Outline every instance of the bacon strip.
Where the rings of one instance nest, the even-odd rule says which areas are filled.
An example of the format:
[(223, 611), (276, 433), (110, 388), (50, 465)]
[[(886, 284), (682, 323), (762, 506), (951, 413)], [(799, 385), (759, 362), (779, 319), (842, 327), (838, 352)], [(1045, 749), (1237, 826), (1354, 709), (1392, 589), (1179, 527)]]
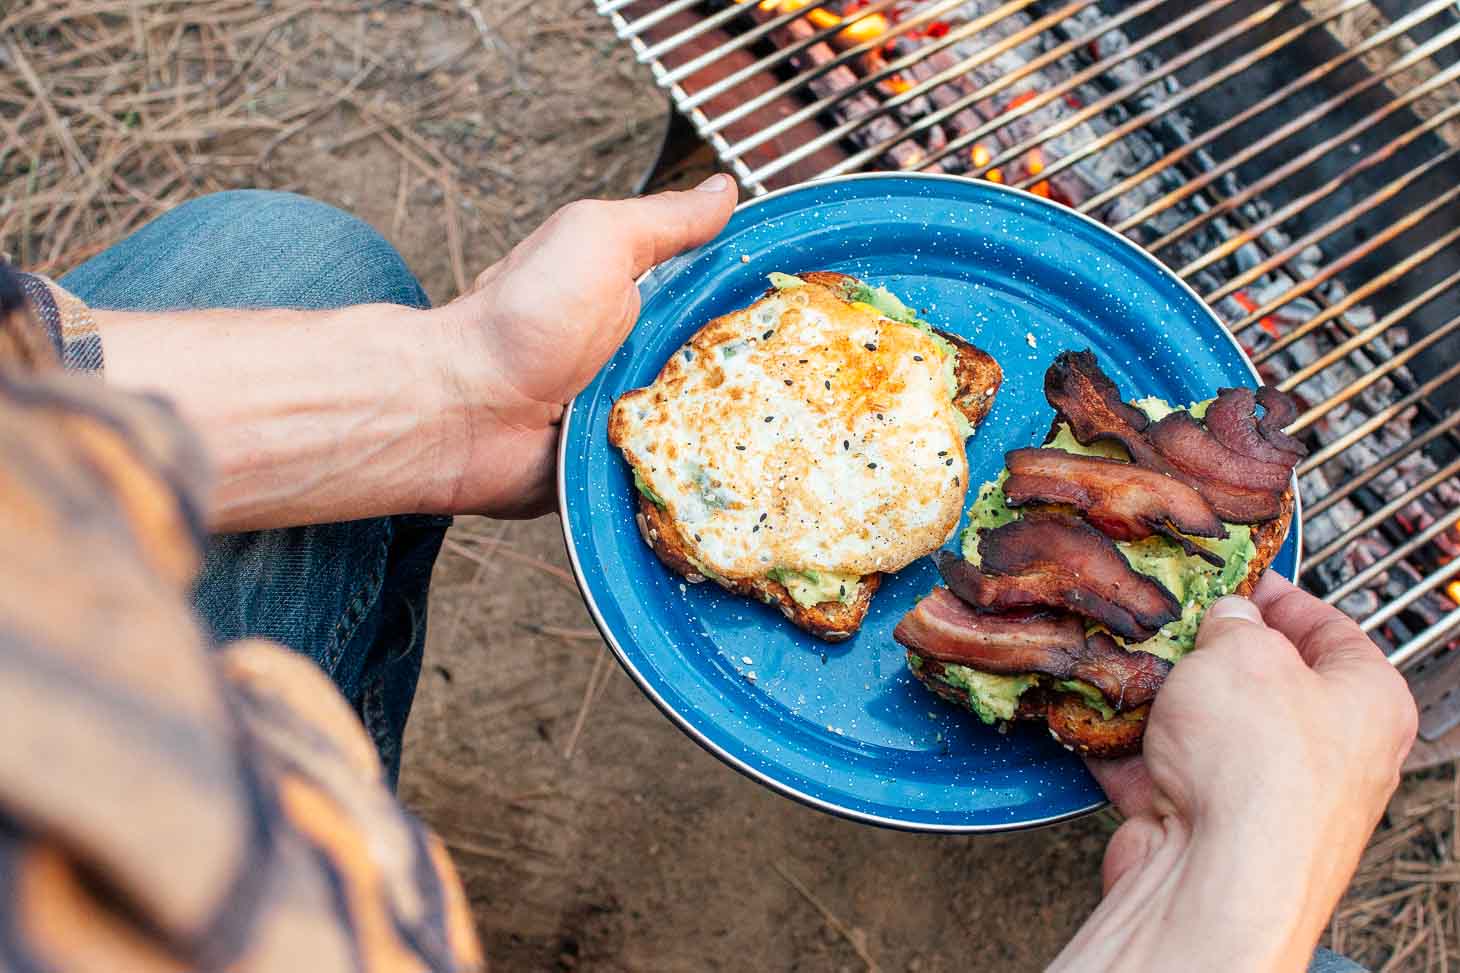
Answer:
[(1081, 510), (1088, 522), (1113, 540), (1136, 540), (1160, 534), (1177, 542), (1188, 554), (1199, 556), (1220, 567), (1224, 560), (1182, 535), (1221, 538), (1227, 534), (1218, 515), (1195, 489), (1173, 478), (1135, 464), (1099, 457), (1078, 455), (1054, 448), (1025, 448), (1006, 453), (1006, 463), (1010, 474), (1003, 486), (1009, 507), (1016, 507), (1034, 503), (1069, 504)]
[(1065, 351), (1059, 355), (1047, 370), (1044, 382), (1046, 398), (1068, 425), (1077, 441), (1085, 445), (1111, 440), (1125, 448), (1134, 461), (1159, 472), (1171, 472), (1142, 434), (1150, 423), (1145, 413), (1123, 401), (1116, 386), (1101, 370), (1092, 352), (1086, 350), (1079, 352)]
[(1156, 580), (1135, 571), (1109, 538), (1080, 520), (1060, 514), (1033, 513), (1022, 519), (982, 533), (978, 545), (981, 563), (978, 568), (952, 553), (942, 552), (935, 556), (941, 575), (954, 593), (981, 610), (995, 612), (1034, 607), (1062, 608), (1093, 620), (1131, 641), (1142, 641), (1153, 636), (1164, 625), (1180, 617), (1181, 606), (1174, 596)]
[(1073, 615), (1030, 613), (993, 615), (976, 612), (946, 588), (936, 588), (898, 623), (893, 637), (905, 647), (926, 658), (970, 667), (989, 674), (1012, 675), (1034, 672), (1058, 679), (1077, 679), (1095, 686), (1115, 710), (1131, 709), (1151, 701), (1172, 665), (1151, 653), (1125, 650), (1103, 632), (1086, 639), (1083, 623)]
[[(1246, 388), (1227, 388), (1221, 390), (1206, 412), (1204, 422), (1216, 440), (1226, 448), (1257, 462), (1279, 464), (1289, 469), (1303, 453), (1297, 451), (1280, 448), (1268, 439), (1259, 426), (1273, 417), (1271, 411), (1260, 419), (1255, 415), (1259, 396), (1255, 390)], [(1290, 399), (1273, 389), (1269, 390), (1278, 397), (1269, 401), (1284, 403), (1295, 412)], [(1289, 440), (1281, 431), (1280, 425), (1275, 432)]]
[(1272, 386), (1265, 385), (1258, 389), (1256, 396), (1257, 402), (1265, 410), (1265, 414), (1258, 422), (1258, 428), (1263, 437), (1276, 448), (1300, 458), (1307, 455), (1307, 449), (1300, 440), (1284, 432), (1285, 428), (1297, 418), (1297, 406), (1292, 397)]
[[(1174, 412), (1153, 425), (1133, 407), (1117, 402), (1119, 392), (1089, 352), (1063, 352), (1046, 372), (1045, 394), (1081, 444), (1112, 440), (1123, 446), (1136, 464), (1178, 480), (1197, 490), (1223, 521), (1249, 524), (1271, 520), (1281, 514), (1281, 494), (1288, 488), (1297, 456), (1293, 453), (1280, 462), (1261, 461), (1223, 444), (1186, 411)], [(1257, 423), (1258, 434), (1268, 446), (1286, 450), (1285, 440), (1296, 444), (1274, 424), (1290, 421), (1292, 404), (1275, 390), (1258, 392), (1256, 402), (1270, 412)], [(1239, 442), (1238, 417), (1243, 402), (1229, 397), (1215, 419), (1234, 443)], [(1250, 439), (1242, 438), (1243, 448), (1257, 449)]]

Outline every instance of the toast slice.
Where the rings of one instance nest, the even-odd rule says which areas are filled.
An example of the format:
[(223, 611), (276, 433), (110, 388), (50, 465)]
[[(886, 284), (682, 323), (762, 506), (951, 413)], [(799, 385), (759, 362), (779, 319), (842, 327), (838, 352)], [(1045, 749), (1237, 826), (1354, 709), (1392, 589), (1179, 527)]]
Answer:
[[(881, 574), (861, 575), (858, 591), (849, 601), (827, 601), (807, 606), (796, 601), (784, 584), (769, 577), (749, 579), (713, 578), (727, 590), (777, 607), (789, 621), (816, 637), (830, 642), (843, 641), (856, 633), (868, 613), (873, 596), (880, 585)], [(954, 376), (957, 388), (952, 401), (975, 431), (990, 412), (1003, 372), (991, 356), (958, 336), (942, 331), (935, 332), (956, 349)], [(689, 545), (668, 511), (640, 494), (636, 522), (641, 535), (665, 566), (691, 583), (705, 582), (706, 576), (691, 561)], [(847, 275), (823, 270), (797, 274), (802, 280), (835, 290), (858, 281)]]
[[(1044, 721), (1053, 737), (1068, 749), (1083, 756), (1099, 758), (1114, 758), (1139, 753), (1149, 711), (1149, 704), (1105, 718), (1078, 694), (1035, 688), (1020, 696), (1015, 720)], [(1294, 513), (1294, 495), (1291, 488), (1282, 497), (1280, 515), (1275, 519), (1254, 527), (1252, 537), (1255, 550), (1247, 576), (1235, 587), (1234, 594), (1249, 596), (1281, 548)], [(937, 678), (944, 668), (941, 663), (909, 653), (910, 671), (929, 689), (946, 700), (967, 709), (972, 709), (967, 691), (948, 684)]]

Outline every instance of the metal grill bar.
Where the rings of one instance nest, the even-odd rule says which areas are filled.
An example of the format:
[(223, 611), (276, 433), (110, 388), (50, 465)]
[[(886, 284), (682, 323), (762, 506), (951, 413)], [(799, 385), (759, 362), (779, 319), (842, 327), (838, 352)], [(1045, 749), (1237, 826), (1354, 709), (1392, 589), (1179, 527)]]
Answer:
[(1386, 623), (1423, 596), (1437, 589), (1460, 573), (1460, 563), (1450, 563), (1442, 566), (1424, 578), (1402, 595), (1388, 603), (1361, 623), (1361, 628), (1366, 632), (1370, 632)]
[(1132, 175), (1116, 183), (1078, 206), (1078, 211), (1088, 214), (1094, 212), (1172, 166), (1184, 161), (1228, 132), (1258, 116), (1346, 64), (1394, 39), (1413, 27), (1452, 7), (1454, 0), (1432, 0), (1429, 4), (1409, 14), (1360, 43), (1351, 47), (1337, 58), (1318, 65), (1288, 84), (1223, 122), (1211, 128)]
[[(768, 179), (795, 163), (860, 128), (873, 119), (882, 117), (942, 84), (993, 60), (1078, 10), (1090, 5), (1091, 0), (1077, 0), (1059, 11), (1041, 18), (1022, 30), (968, 58), (955, 69), (949, 69), (906, 92), (884, 102), (876, 111), (858, 116), (832, 128), (822, 136), (758, 169), (752, 175), (759, 180)], [(907, 133), (900, 133), (898, 137), (885, 141), (887, 149), (907, 139)], [(741, 142), (739, 146), (750, 148), (762, 141), (759, 135)], [(821, 172), (822, 176), (836, 174), (844, 170), (840, 165)]]
[(1330, 603), (1339, 601), (1364, 587), (1380, 575), (1389, 570), (1460, 522), (1460, 507), (1438, 519), (1426, 529), (1415, 535), (1335, 589), (1325, 597)]
[[(1298, 473), (1334, 485), (1305, 503), (1306, 518), (1329, 518), (1303, 573), (1321, 581), (1330, 604), (1370, 591), (1361, 624), (1388, 641), (1396, 665), (1416, 660), (1460, 632), (1460, 606), (1449, 611), (1444, 591), (1460, 567), (1445, 556), (1460, 539), (1460, 510), (1448, 502), (1460, 473), (1460, 412), (1434, 407), (1430, 397), (1460, 391), (1460, 317), (1450, 303), (1460, 286), (1456, 257), (1459, 184), (1438, 178), (1460, 165), (1460, 145), (1439, 140), (1460, 118), (1460, 101), (1417, 115), (1414, 107), (1460, 81), (1460, 63), (1441, 58), (1460, 43), (1455, 0), (1421, 0), (1345, 48), (1321, 40), (1324, 26), (1377, 0), (1343, 0), (1314, 17), (1295, 0), (1131, 0), (1115, 5), (1076, 0), (875, 0), (844, 15), (839, 0), (781, 0), (595, 0), (695, 127), (754, 194), (788, 181), (889, 166), (1010, 176), (1017, 188), (1085, 186), (1070, 204), (1145, 242), (1233, 320), (1228, 326), (1283, 388), (1311, 395), (1290, 431), (1321, 437)], [(1271, 82), (1193, 129), (1185, 113), (1252, 75)], [(874, 17), (885, 33), (848, 35), (847, 27)], [(1400, 514), (1415, 503), (1426, 513), (1413, 527)], [(1124, 147), (1142, 138), (1160, 149), (1133, 153)], [(1113, 49), (1102, 42), (1109, 32), (1125, 32)], [(1304, 64), (1301, 51), (1330, 51)]]
[(1385, 457), (1385, 464), (1373, 466), (1334, 490), (1314, 504), (1309, 504), (1308, 516), (1315, 516), (1351, 496), (1388, 470), (1392, 464), (1416, 451), (1454, 428), (1460, 418), (1460, 413), (1456, 413)]
[[(836, 68), (854, 62), (862, 56), (958, 7), (965, 0), (942, 0), (913, 16), (899, 21), (888, 33), (850, 48), (834, 58), (763, 93), (743, 102), (736, 108), (716, 116), (699, 134), (705, 134), (720, 130)], [(693, 109), (733, 89), (748, 78), (773, 69), (844, 28), (839, 25), (790, 45), (784, 46), (719, 81), (709, 85), (686, 99), (685, 104)], [(1032, 5), (1037, 0), (1013, 0), (998, 9), (1000, 16), (1012, 15)], [(904, 59), (910, 63), (932, 53), (930, 49)], [(690, 75), (678, 68), (668, 76), (679, 80)]]
[[(1148, 247), (1154, 251), (1161, 251), (1217, 217), (1231, 213), (1243, 204), (1278, 185), (1291, 176), (1304, 170), (1313, 163), (1424, 96), (1460, 77), (1460, 63), (1422, 84), (1407, 91), (1376, 112), (1367, 116), (1343, 131), (1295, 157), (1238, 193), (1228, 197), (1153, 243)], [(1460, 28), (1447, 32), (1446, 41), (1460, 36)], [(1256, 153), (1245, 155), (1244, 160), (1254, 157)]]
[[(1445, 296), (1460, 279), (1460, 271), (1456, 271), (1389, 314), (1378, 320), (1375, 324), (1356, 333), (1287, 378), (1295, 387), (1388, 331), (1393, 325), (1406, 318), (1415, 310)], [(1264, 361), (1275, 352), (1271, 348), (1254, 357), (1254, 361)], [(1331, 308), (1320, 313), (1319, 317), (1332, 313)], [(1307, 328), (1311, 322), (1306, 322), (1302, 327)]]
[(1362, 519), (1319, 550), (1309, 555), (1303, 573), (1309, 573), (1329, 558), (1340, 552), (1355, 539), (1374, 529), (1412, 502), (1428, 493), (1446, 480), (1460, 472), (1460, 459), (1457, 459), (1429, 476)]
[[(1300, 431), (1338, 406), (1346, 402), (1378, 381), (1394, 372), (1412, 360), (1425, 350), (1460, 329), (1460, 316), (1457, 316), (1363, 376), (1321, 405), (1314, 407), (1301, 415), (1289, 428)], [(1286, 379), (1277, 386), (1285, 391), (1291, 391), (1295, 384)]]
[[(970, 174), (976, 177), (985, 176), (992, 170), (1015, 160), (1128, 99), (1143, 90), (1174, 75), (1179, 70), (1234, 39), (1247, 33), (1274, 17), (1284, 9), (1295, 5), (1300, 0), (1280, 0), (1259, 10), (1162, 64), (1159, 71), (1131, 82), (1079, 110), (1074, 114), (1041, 131), (1035, 136), (1009, 147), (983, 165), (974, 167)], [(1306, 32), (1308, 24), (1283, 39), (1284, 44)], [(1182, 21), (1176, 21), (1151, 35), (1146, 39), (1156, 37)], [(1091, 68), (1103, 68), (1096, 74), (1105, 73), (1104, 62), (1099, 62)], [(1003, 127), (1005, 115), (994, 120), (1003, 123), (995, 128)], [(1109, 59), (1108, 63), (1117, 64), (1122, 59)], [(1033, 105), (1045, 96), (1041, 96), (1028, 103)], [(1363, 0), (1349, 0), (1355, 4)]]
[[(991, 97), (1064, 57), (1081, 46), (1090, 43), (1107, 30), (1115, 28), (1161, 5), (1167, 0), (1146, 0), (1122, 12), (1100, 28), (1060, 44), (975, 92), (955, 100), (946, 106), (926, 116), (908, 129), (906, 135), (915, 135), (958, 114), (978, 102)], [(824, 177), (837, 175), (860, 168), (884, 153), (904, 138), (890, 139), (850, 156), (843, 162), (819, 174)], [(958, 65), (965, 73), (990, 59), (969, 58)], [(1229, 0), (1215, 0), (1192, 14), (1197, 19)], [(1007, 40), (1019, 39), (1016, 48), (1030, 32), (1028, 28)], [(929, 80), (925, 87), (931, 91), (939, 85), (934, 83), (941, 75)], [(1001, 53), (1008, 45), (1006, 41), (995, 53)], [(939, 161), (934, 158), (927, 160), (930, 164)]]
[[(1181, 276), (1188, 277), (1237, 251), (1239, 247), (1304, 211), (1313, 203), (1332, 194), (1361, 174), (1393, 157), (1400, 148), (1437, 129), (1452, 118), (1460, 116), (1460, 102), (1421, 125), (1417, 126), (1379, 152), (1373, 153), (1324, 185), (1296, 199), (1179, 270)], [(1212, 302), (1240, 289), (1285, 264), (1310, 246), (1325, 239), (1396, 196), (1434, 169), (1460, 154), (1460, 146), (1454, 146), (1392, 181), (1360, 203), (1296, 240), (1283, 249), (1204, 296)]]
[[(1176, 110), (1294, 42), (1307, 33), (1368, 2), (1368, 0), (1351, 0), (1347, 5), (1334, 8), (1322, 18), (1292, 28), (1203, 78), (1195, 84), (1183, 87), (1179, 93), (1155, 108), (1134, 117), (1097, 140), (1088, 143), (1049, 166), (1038, 176), (1028, 178), (1016, 184), (1020, 188), (1026, 188), (1039, 180), (1052, 177), (1121, 138)], [(1136, 82), (1128, 86), (1132, 94), (1147, 87), (1149, 83)]]
[[(1455, 378), (1460, 377), (1460, 361), (1457, 361), (1439, 374), (1385, 408), (1377, 411), (1368, 419), (1328, 445), (1318, 450), (1299, 465), (1298, 470), (1300, 476), (1313, 470), (1377, 430), (1385, 423), (1413, 407), (1422, 399)], [(1326, 413), (1333, 406), (1346, 402), (1350, 395), (1343, 395), (1332, 400), (1327, 406), (1316, 407), (1288, 429), (1297, 432)]]
[[(823, 147), (862, 127), (874, 118), (881, 117), (992, 59), (1010, 46), (1006, 41), (958, 64), (882, 103), (876, 112), (856, 117), (832, 129), (803, 148), (784, 156), (773, 166), (764, 167), (755, 174), (760, 178), (767, 178)], [(883, 69), (865, 78), (852, 88), (820, 100), (732, 146), (732, 150), (743, 154), (798, 123), (813, 117), (858, 92), (863, 91), (896, 71)], [(1076, 0), (1054, 14), (1049, 15), (1027, 28), (1026, 39), (1035, 35), (1045, 26), (1093, 4), (1097, 0)], [(954, 41), (976, 34), (1000, 18), (987, 15), (970, 23), (966, 32)], [(905, 140), (905, 135), (892, 143)]]

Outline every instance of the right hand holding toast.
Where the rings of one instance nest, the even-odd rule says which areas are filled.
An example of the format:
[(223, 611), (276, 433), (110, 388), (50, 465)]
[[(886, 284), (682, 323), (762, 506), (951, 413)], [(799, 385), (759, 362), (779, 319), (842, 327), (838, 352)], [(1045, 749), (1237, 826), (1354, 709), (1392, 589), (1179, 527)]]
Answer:
[(1366, 843), (1397, 784), (1400, 766), (1414, 739), (1417, 716), (1407, 685), (1369, 638), (1345, 615), (1269, 572), (1249, 600), (1229, 597), (1214, 604), (1203, 623), (1194, 651), (1176, 667), (1153, 705), (1142, 756), (1115, 761), (1090, 761), (1091, 770), (1127, 819), (1107, 846), (1103, 872), (1105, 899), (1053, 968), (1304, 970), (1324, 925), (1352, 875)]

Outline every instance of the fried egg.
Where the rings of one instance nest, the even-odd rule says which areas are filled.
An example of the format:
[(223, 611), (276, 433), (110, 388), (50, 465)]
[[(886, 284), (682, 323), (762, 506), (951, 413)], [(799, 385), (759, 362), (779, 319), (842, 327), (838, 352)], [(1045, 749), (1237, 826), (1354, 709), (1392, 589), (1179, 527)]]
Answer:
[(778, 289), (750, 307), (710, 322), (670, 358), (652, 385), (628, 392), (615, 404), (610, 420), (610, 441), (622, 450), (644, 495), (667, 511), (678, 526), (697, 566), (722, 579), (752, 579), (776, 572), (854, 576), (896, 571), (947, 542), (959, 521), (968, 473), (964, 442), (970, 428), (953, 401), (955, 348), (923, 327), (894, 320), (870, 304), (843, 300), (825, 286), (777, 274)]

